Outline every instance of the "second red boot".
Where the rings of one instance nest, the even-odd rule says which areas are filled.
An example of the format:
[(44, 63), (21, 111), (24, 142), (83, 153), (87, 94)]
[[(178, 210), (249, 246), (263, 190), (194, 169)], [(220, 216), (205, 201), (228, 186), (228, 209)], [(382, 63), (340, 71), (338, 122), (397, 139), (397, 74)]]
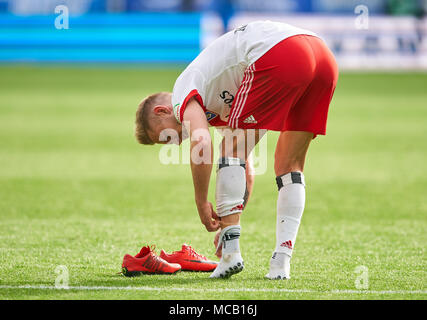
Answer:
[(210, 272), (214, 270), (217, 266), (217, 262), (211, 261), (204, 256), (198, 253), (189, 245), (183, 244), (181, 251), (176, 251), (170, 254), (166, 253), (165, 251), (161, 250), (160, 257), (170, 263), (176, 263), (181, 265), (183, 271), (195, 271)]

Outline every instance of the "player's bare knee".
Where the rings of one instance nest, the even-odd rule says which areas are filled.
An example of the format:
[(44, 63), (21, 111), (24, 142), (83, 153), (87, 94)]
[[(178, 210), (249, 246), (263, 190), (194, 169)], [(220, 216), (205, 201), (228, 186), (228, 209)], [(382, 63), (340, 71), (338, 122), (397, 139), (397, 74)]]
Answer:
[(291, 172), (296, 171), (303, 172), (305, 160), (304, 158), (283, 159), (280, 159), (276, 158), (275, 161), (274, 167), (276, 176), (278, 176)]

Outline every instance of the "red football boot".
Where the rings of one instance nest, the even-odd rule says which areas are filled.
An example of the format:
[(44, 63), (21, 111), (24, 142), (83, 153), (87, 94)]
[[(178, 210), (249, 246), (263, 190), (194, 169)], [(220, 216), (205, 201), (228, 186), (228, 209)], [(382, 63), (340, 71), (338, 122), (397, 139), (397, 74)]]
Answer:
[(156, 255), (153, 250), (155, 249), (147, 246), (144, 246), (137, 255), (133, 256), (126, 254), (123, 259), (122, 268), (122, 273), (126, 276), (130, 277), (142, 274), (173, 274), (180, 271), (181, 267), (179, 264), (169, 263)]
[(170, 254), (168, 254), (161, 249), (160, 257), (170, 263), (177, 263), (181, 265), (183, 271), (195, 271), (210, 272), (214, 270), (217, 266), (217, 262), (212, 261), (208, 260), (205, 256), (199, 254), (190, 246), (183, 244), (181, 251), (176, 251)]

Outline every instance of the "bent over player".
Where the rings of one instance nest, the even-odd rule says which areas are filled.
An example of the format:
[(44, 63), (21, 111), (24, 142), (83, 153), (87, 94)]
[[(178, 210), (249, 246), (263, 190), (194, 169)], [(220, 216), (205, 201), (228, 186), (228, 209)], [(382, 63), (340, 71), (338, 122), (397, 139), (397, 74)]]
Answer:
[[(240, 218), (251, 186), (246, 183), (246, 161), (253, 148), (262, 136), (260, 129), (280, 131), (275, 152), (274, 168), (278, 190), (277, 202), (276, 245), (270, 261), (270, 269), (266, 277), (272, 279), (290, 279), (290, 261), (305, 204), (305, 181), (303, 172), (306, 155), (311, 140), (318, 135), (325, 135), (328, 110), (337, 82), (338, 70), (334, 57), (323, 41), (313, 33), (287, 24), (268, 21), (255, 21), (224, 34), (202, 51), (177, 79), (171, 94), (164, 92), (151, 95), (141, 102), (136, 113), (136, 138), (142, 144), (181, 142), (186, 136), (190, 136), (191, 165), (196, 204), (201, 221), (209, 232), (218, 230), (217, 255), (222, 257), (211, 278), (227, 277), (243, 270), (243, 260), (240, 252), (239, 239), (241, 231)], [(208, 189), (212, 166), (212, 144), (208, 129), (208, 125), (228, 128), (230, 139), (225, 135), (220, 147), (220, 158), (218, 162), (216, 185), (216, 213), (208, 199)], [(163, 129), (174, 129), (177, 133), (177, 141), (165, 140)], [(247, 143), (247, 138), (251, 130), (255, 132), (254, 144)], [(197, 162), (192, 155), (197, 155)]]

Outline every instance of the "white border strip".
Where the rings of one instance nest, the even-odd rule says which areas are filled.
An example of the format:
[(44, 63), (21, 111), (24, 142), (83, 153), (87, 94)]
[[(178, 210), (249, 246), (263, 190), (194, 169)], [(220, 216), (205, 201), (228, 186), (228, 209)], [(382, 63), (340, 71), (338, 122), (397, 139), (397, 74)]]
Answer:
[(171, 292), (169, 291), (190, 292), (215, 292), (219, 293), (226, 292), (260, 292), (283, 293), (316, 293), (325, 294), (329, 293), (336, 294), (377, 294), (381, 295), (390, 294), (427, 294), (427, 290), (330, 290), (322, 291), (307, 289), (286, 289), (264, 288), (215, 288), (213, 289), (173, 287), (151, 287), (143, 286), (139, 287), (131, 286), (70, 286), (67, 288), (58, 288), (54, 286), (44, 285), (0, 285), (0, 289), (26, 289), (49, 290), (67, 290), (90, 291), (94, 290), (117, 291), (164, 291)]

